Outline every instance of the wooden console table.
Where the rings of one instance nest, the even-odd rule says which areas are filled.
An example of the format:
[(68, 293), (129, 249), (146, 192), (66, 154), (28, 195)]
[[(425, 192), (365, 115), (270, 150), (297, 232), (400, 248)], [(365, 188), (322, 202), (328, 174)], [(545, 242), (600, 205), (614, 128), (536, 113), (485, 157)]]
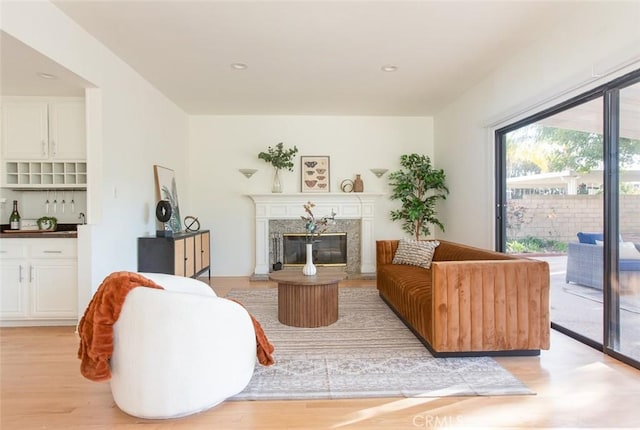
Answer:
[(170, 237), (138, 237), (138, 272), (164, 273), (188, 277), (196, 277), (208, 270), (209, 281), (211, 277), (210, 260), (210, 233), (208, 229), (195, 232), (178, 233)]
[(300, 269), (283, 270), (270, 273), (269, 279), (278, 283), (278, 318), (281, 323), (289, 326), (313, 328), (327, 326), (337, 321), (338, 317), (338, 283), (347, 276), (344, 272), (319, 268), (317, 274), (313, 276), (305, 276)]

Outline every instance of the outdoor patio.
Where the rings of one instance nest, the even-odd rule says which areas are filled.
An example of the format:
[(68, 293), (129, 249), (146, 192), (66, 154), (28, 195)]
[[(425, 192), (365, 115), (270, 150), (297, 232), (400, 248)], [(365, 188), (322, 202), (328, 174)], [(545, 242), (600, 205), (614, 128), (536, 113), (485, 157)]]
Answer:
[[(566, 256), (535, 256), (536, 259), (547, 261), (550, 265), (551, 289), (550, 297), (552, 322), (583, 335), (598, 342), (602, 343), (603, 335), (603, 295), (602, 291), (592, 288), (565, 282), (566, 262)], [(636, 360), (640, 360), (640, 296), (621, 296), (620, 311), (620, 352)]]

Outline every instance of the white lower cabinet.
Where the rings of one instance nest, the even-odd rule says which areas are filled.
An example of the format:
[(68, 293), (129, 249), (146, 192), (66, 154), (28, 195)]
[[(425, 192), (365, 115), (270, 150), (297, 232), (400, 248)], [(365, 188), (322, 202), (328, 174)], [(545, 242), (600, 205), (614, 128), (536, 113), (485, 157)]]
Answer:
[(28, 317), (28, 300), (27, 291), (28, 285), (24, 280), (23, 270), (25, 266), (24, 262), (14, 261), (6, 261), (2, 260), (0, 263), (0, 278), (1, 282), (0, 293), (0, 316), (2, 320), (9, 319), (23, 319)]
[(77, 305), (77, 239), (19, 239), (2, 239), (0, 246), (1, 285), (0, 290), (0, 321), (3, 326), (34, 325), (75, 324), (78, 316)]

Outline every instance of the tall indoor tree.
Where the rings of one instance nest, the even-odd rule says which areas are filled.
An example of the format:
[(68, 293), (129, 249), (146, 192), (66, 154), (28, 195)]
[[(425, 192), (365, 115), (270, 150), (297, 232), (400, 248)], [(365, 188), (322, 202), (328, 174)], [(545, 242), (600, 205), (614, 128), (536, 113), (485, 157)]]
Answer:
[(448, 189), (445, 183), (446, 176), (443, 170), (433, 168), (429, 156), (413, 153), (400, 156), (401, 170), (393, 172), (389, 175), (390, 185), (392, 189), (391, 199), (400, 200), (401, 208), (390, 212), (391, 219), (401, 221), (403, 231), (415, 236), (416, 240), (431, 234), (430, 225), (436, 225), (444, 232), (444, 225), (437, 217), (436, 205), (438, 200), (444, 200), (449, 193)]

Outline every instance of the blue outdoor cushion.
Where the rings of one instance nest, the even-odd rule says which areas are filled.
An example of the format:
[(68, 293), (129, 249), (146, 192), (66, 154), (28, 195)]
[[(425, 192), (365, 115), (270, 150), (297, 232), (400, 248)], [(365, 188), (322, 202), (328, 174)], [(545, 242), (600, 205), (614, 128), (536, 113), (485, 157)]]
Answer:
[(619, 270), (622, 271), (640, 271), (640, 260), (619, 260)]
[(595, 245), (596, 244), (596, 240), (603, 241), (603, 234), (601, 233), (588, 233), (579, 232), (577, 235), (579, 242), (582, 243)]

